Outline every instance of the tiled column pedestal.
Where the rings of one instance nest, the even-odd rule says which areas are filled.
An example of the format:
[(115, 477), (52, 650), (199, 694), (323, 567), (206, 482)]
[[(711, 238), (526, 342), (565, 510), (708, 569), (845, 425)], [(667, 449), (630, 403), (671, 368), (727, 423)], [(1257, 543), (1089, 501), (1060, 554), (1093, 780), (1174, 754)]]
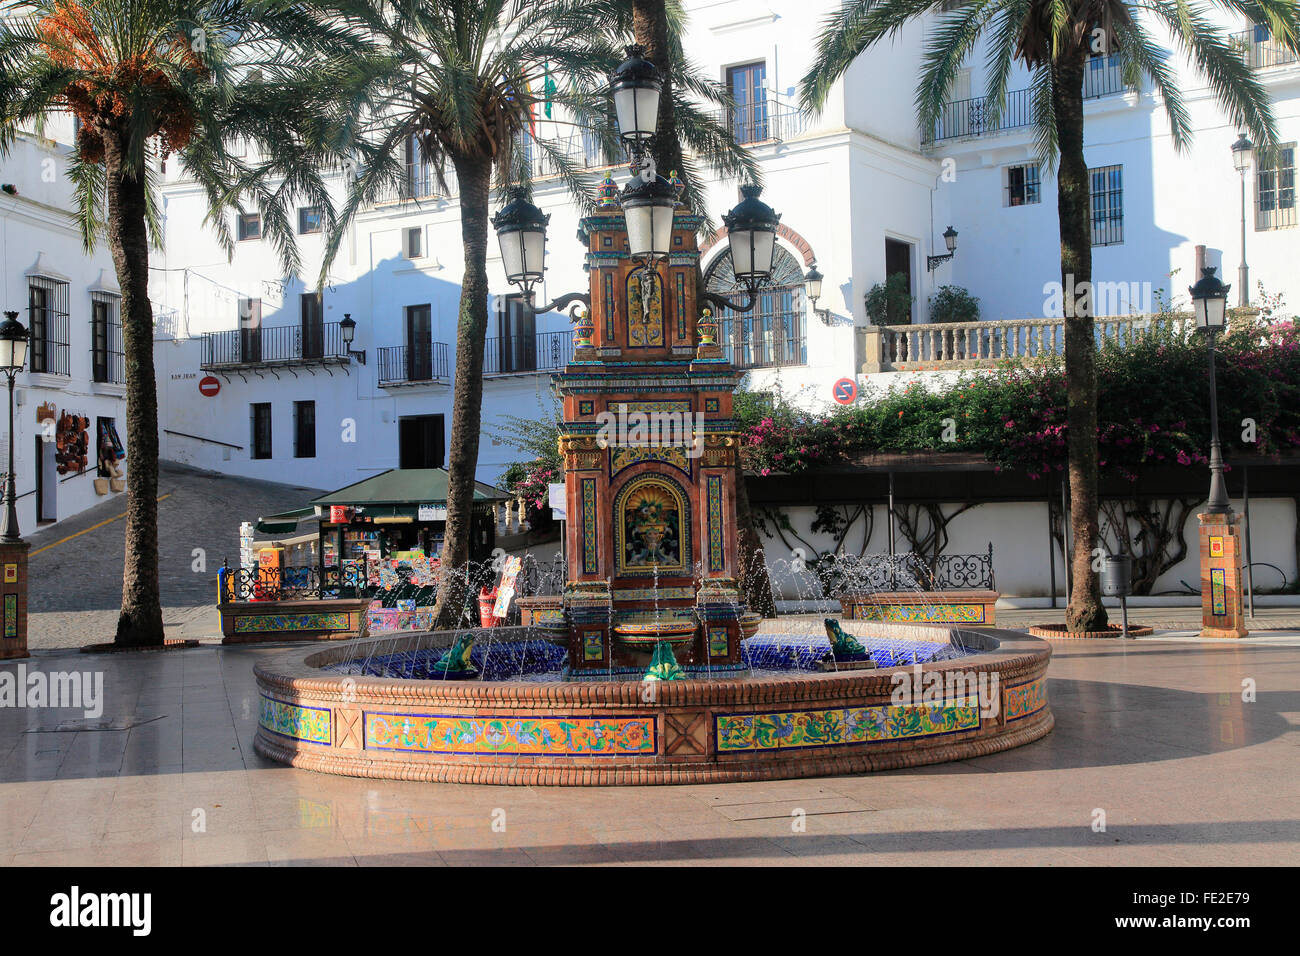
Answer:
[(0, 633), (0, 660), (28, 657), (27, 610), (28, 587), (27, 562), (29, 544), (25, 541), (11, 544), (0, 544), (0, 613), (2, 617), (2, 629)]
[(1211, 638), (1244, 638), (1249, 633), (1244, 624), (1241, 561), (1241, 516), (1234, 513), (1224, 514), (1199, 514), (1199, 545), (1203, 627), (1200, 636)]

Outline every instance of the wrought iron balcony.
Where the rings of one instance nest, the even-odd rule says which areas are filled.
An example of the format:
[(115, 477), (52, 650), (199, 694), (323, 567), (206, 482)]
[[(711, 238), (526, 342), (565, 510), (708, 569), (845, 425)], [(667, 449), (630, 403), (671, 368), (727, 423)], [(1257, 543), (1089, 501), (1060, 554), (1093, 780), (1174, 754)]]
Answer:
[(280, 367), (346, 365), (350, 362), (338, 323), (324, 323), (313, 327), (300, 325), (243, 329), (204, 333), (201, 366), (203, 370), (230, 370)]
[(774, 98), (750, 104), (738, 105), (732, 109), (719, 111), (714, 114), (715, 121), (729, 129), (739, 145), (748, 145), (784, 141), (802, 133), (808, 128), (808, 116), (795, 106), (781, 103)]
[[(986, 135), (1029, 126), (1033, 124), (1033, 110), (1032, 89), (1026, 89), (1007, 91), (1004, 105), (995, 121), (988, 97), (975, 97), (952, 101), (945, 104), (932, 130), (922, 130), (922, 144), (929, 145), (944, 140)], [(1083, 93), (1085, 99), (1093, 99), (1122, 92), (1126, 89), (1118, 57), (1108, 56), (1091, 59), (1085, 69)]]
[(535, 334), (531, 337), (525, 336), (491, 337), (486, 340), (484, 360), (484, 376), (495, 376), (560, 371), (570, 362), (573, 352), (573, 333), (568, 331)]
[(384, 347), (378, 348), (378, 386), (383, 387), (396, 387), (410, 385), (434, 383), (449, 383), (451, 375), (451, 366), (449, 349), (447, 343), (433, 342), (424, 344)]

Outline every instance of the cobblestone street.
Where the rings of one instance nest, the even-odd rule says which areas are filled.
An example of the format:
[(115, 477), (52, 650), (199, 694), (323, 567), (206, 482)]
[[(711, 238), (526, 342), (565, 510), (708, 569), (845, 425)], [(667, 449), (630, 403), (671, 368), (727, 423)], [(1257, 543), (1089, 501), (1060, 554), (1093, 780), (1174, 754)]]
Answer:
[[(160, 584), (168, 637), (216, 637), (219, 633), (215, 608), (216, 574), (224, 559), (237, 563), (239, 522), (305, 506), (320, 490), (233, 477), (164, 462), (160, 463), (159, 506)], [(29, 644), (32, 650), (73, 647), (112, 640), (120, 604), (124, 557), (125, 497), (122, 493), (77, 516), (36, 533), (23, 529), (31, 546), (30, 569), (31, 578)], [(195, 549), (202, 549), (203, 570), (195, 571)]]

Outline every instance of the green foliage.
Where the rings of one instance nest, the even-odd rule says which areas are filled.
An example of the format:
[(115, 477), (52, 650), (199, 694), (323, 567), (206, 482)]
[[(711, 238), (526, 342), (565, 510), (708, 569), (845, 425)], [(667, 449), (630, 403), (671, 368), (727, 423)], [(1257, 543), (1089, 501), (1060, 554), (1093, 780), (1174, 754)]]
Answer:
[(965, 288), (952, 285), (944, 285), (930, 298), (930, 321), (938, 323), (973, 322), (979, 321), (980, 315), (979, 299), (971, 294)]
[(876, 283), (865, 296), (866, 312), (873, 323), (878, 325), (911, 323), (911, 310), (914, 297), (910, 294), (908, 279), (904, 273), (895, 273), (888, 276), (885, 283)]

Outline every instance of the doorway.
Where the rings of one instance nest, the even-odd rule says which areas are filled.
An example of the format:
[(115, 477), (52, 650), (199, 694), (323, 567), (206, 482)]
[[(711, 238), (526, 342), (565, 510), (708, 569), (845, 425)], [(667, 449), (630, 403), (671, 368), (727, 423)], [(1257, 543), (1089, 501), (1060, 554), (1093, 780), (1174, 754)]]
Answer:
[(440, 468), (444, 466), (445, 442), (444, 414), (405, 416), (399, 417), (399, 469)]
[(431, 304), (425, 304), (406, 307), (406, 369), (407, 381), (414, 382), (430, 381), (433, 377), (432, 357)]
[[(915, 301), (912, 266), (912, 244), (907, 242), (890, 238), (885, 238), (885, 269), (887, 285), (891, 277), (900, 274), (904, 276), (905, 292)], [(887, 313), (889, 324), (910, 324), (913, 317), (910, 302), (905, 311), (901, 303), (890, 300)]]

